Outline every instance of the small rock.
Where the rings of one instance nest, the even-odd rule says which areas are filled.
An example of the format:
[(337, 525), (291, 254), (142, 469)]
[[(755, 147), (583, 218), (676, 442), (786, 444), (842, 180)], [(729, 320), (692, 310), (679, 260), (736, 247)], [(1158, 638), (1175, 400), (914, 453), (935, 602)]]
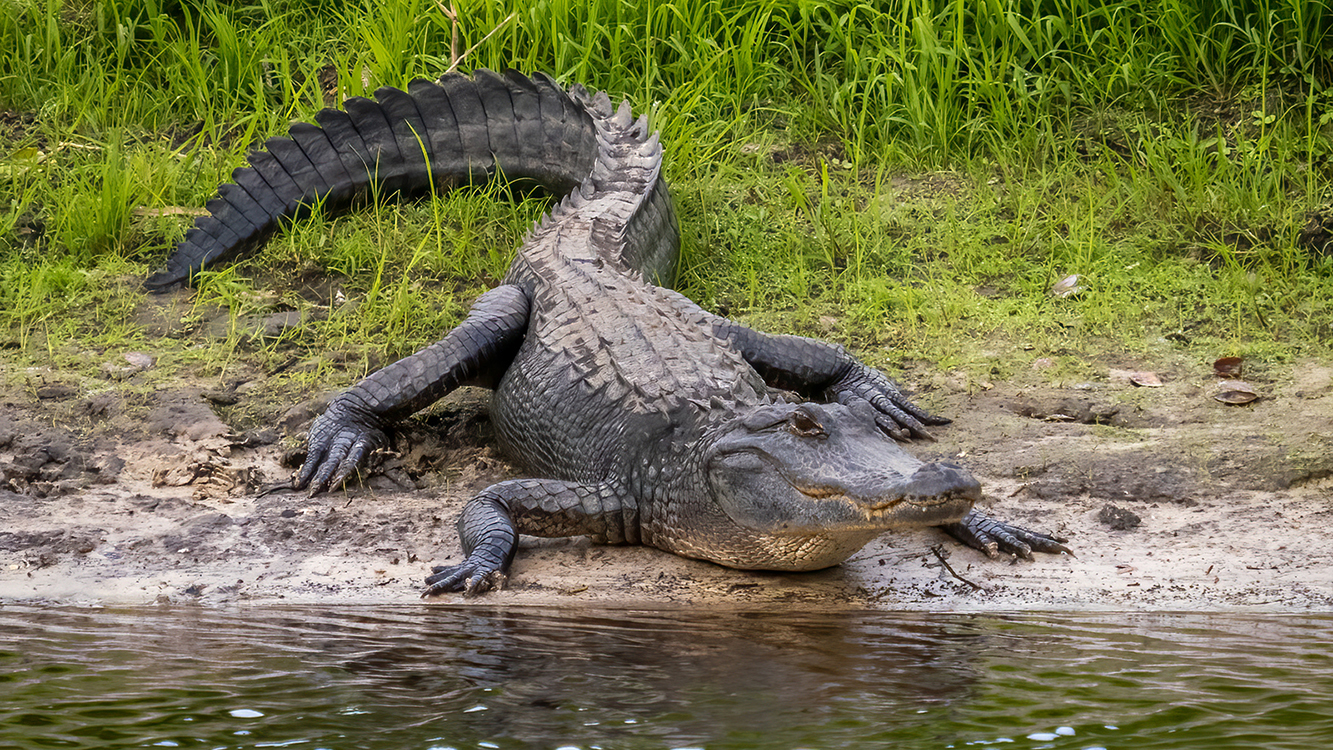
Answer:
[(154, 358), (147, 354), (139, 352), (126, 352), (123, 356), (126, 361), (131, 365), (137, 367), (142, 370), (151, 368), (154, 363)]
[(62, 383), (49, 383), (36, 387), (36, 394), (39, 399), (46, 400), (63, 400), (69, 398), (75, 394), (76, 390), (73, 386)]
[(1140, 517), (1131, 511), (1108, 504), (1100, 510), (1097, 517), (1099, 521), (1114, 530), (1130, 530), (1139, 526), (1142, 522)]
[(127, 352), (117, 359), (104, 363), (101, 368), (103, 374), (112, 379), (121, 380), (128, 378), (152, 367), (155, 360), (149, 355), (139, 352)]
[(1048, 422), (1073, 422), (1087, 424), (1110, 424), (1119, 412), (1119, 405), (1109, 402), (1094, 401), (1083, 398), (1069, 397), (1053, 402), (1044, 399), (1009, 403), (1008, 408), (1021, 416), (1037, 419)]
[(261, 386), (262, 386), (264, 381), (258, 379), (244, 382), (237, 385), (233, 391), (240, 396), (247, 394)]
[(233, 390), (225, 390), (210, 389), (201, 392), (201, 396), (208, 401), (216, 405), (227, 406), (233, 405), (239, 402), (240, 396)]
[(97, 457), (87, 468), (97, 473), (94, 482), (100, 484), (110, 484), (115, 482), (125, 465), (125, 460), (118, 456), (108, 454)]
[(230, 432), (230, 428), (217, 417), (206, 404), (185, 394), (163, 397), (164, 403), (150, 412), (145, 422), (149, 430), (174, 436), (184, 437), (193, 440), (200, 440), (225, 435)]
[(76, 407), (77, 411), (93, 420), (103, 420), (114, 416), (121, 411), (123, 403), (121, 395), (113, 391), (109, 390), (92, 395)]
[(264, 318), (260, 323), (261, 334), (266, 338), (277, 338), (290, 329), (297, 328), (302, 324), (304, 317), (301, 311), (295, 310), (275, 313)]
[(187, 525), (191, 530), (222, 527), (228, 526), (234, 523), (233, 519), (229, 515), (219, 512), (208, 512), (200, 515), (190, 520)]

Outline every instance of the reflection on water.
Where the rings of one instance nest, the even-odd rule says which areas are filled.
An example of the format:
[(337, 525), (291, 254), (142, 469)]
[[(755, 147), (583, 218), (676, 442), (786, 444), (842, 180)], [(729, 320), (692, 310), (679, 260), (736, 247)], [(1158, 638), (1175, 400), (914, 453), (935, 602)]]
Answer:
[(999, 743), (1016, 748), (1308, 748), (1325, 745), (1333, 732), (1333, 617), (1127, 614), (998, 616), (861, 613), (819, 614), (421, 607), (200, 609), (52, 609), (0, 607), (0, 747), (395, 748), (601, 747), (606, 748), (986, 747)]

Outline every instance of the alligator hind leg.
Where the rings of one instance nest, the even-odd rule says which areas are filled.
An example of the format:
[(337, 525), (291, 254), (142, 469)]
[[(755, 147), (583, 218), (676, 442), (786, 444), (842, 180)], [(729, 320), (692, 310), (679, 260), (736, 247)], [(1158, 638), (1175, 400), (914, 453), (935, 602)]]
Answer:
[(517, 548), (518, 531), (509, 511), (509, 505), (516, 495), (508, 483), (501, 483), (488, 488), (467, 503), (458, 521), (458, 527), (465, 556), (464, 562), (453, 566), (436, 566), (432, 568), (432, 575), (426, 578), (427, 587), (422, 593), (422, 598), (444, 592), (462, 590), (467, 597), (495, 588), (504, 588), (507, 583), (507, 573)]
[(492, 485), (468, 502), (458, 520), (458, 529), (466, 560), (455, 566), (435, 566), (421, 597), (460, 590), (469, 596), (505, 586), (520, 532), (541, 537), (589, 536), (602, 543), (638, 542), (637, 508), (620, 500), (620, 494), (603, 485), (592, 486), (558, 480), (518, 479)]
[(990, 518), (975, 510), (971, 510), (960, 522), (938, 526), (944, 531), (966, 545), (978, 549), (994, 559), (1001, 550), (1031, 560), (1033, 552), (1074, 554), (1064, 543), (1069, 540), (1032, 531)]

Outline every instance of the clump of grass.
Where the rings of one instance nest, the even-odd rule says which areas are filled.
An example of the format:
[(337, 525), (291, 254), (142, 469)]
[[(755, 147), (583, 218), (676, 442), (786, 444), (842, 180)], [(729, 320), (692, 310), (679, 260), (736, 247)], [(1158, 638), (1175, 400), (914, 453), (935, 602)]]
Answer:
[[(538, 70), (630, 98), (661, 130), (686, 236), (684, 289), (710, 308), (789, 328), (950, 365), (982, 360), (982, 342), (1008, 340), (1021, 351), (1084, 346), (1108, 338), (1123, 347), (1159, 339), (1204, 349), (1326, 352), (1330, 338), (1330, 256), (1300, 244), (1300, 227), (1332, 202), (1333, 12), (1310, 0), (1069, 3), (815, 0), (792, 5), (749, 0), (545, 0), (515, 10), (479, 0), (313, 5), (302, 0), (62, 2), (18, 0), (0, 12), (0, 109), (22, 115), (0, 125), (0, 335), (37, 357), (53, 336), (93, 336), (101, 347), (138, 336), (126, 312), (143, 302), (131, 283), (163, 259), (187, 221), (136, 218), (134, 207), (200, 206), (252, 145), (333, 100), (436, 75), (475, 45), (463, 66)], [(238, 319), (270, 309), (320, 307), (304, 334), (258, 344), (259, 351), (352, 349), (395, 357), (428, 342), (460, 318), (469, 299), (498, 277), (541, 204), (504, 205), (484, 191), (456, 193), (404, 208), (379, 205), (348, 219), (309, 221), (272, 242), (259, 257), (208, 275), (198, 294)], [(344, 302), (302, 298), (289, 279), (309, 272), (335, 280)], [(1071, 272), (1084, 276), (1087, 291), (1068, 301), (1048, 297), (1049, 284)], [(230, 358), (244, 342), (231, 335), (212, 346)]]

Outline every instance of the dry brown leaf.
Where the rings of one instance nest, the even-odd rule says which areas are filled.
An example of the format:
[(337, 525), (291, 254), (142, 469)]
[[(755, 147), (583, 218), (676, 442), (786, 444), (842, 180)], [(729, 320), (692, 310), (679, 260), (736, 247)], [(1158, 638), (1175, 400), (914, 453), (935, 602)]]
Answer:
[(1215, 373), (1218, 377), (1232, 379), (1239, 379), (1242, 375), (1242, 365), (1243, 361), (1242, 357), (1230, 356), (1220, 358), (1215, 361), (1213, 365)]
[(1149, 371), (1131, 373), (1130, 382), (1134, 385), (1142, 387), (1162, 387), (1163, 383), (1157, 374)]
[(1251, 385), (1243, 381), (1237, 380), (1225, 380), (1218, 382), (1214, 396), (1216, 400), (1229, 405), (1241, 405), (1250, 403), (1261, 397)]

